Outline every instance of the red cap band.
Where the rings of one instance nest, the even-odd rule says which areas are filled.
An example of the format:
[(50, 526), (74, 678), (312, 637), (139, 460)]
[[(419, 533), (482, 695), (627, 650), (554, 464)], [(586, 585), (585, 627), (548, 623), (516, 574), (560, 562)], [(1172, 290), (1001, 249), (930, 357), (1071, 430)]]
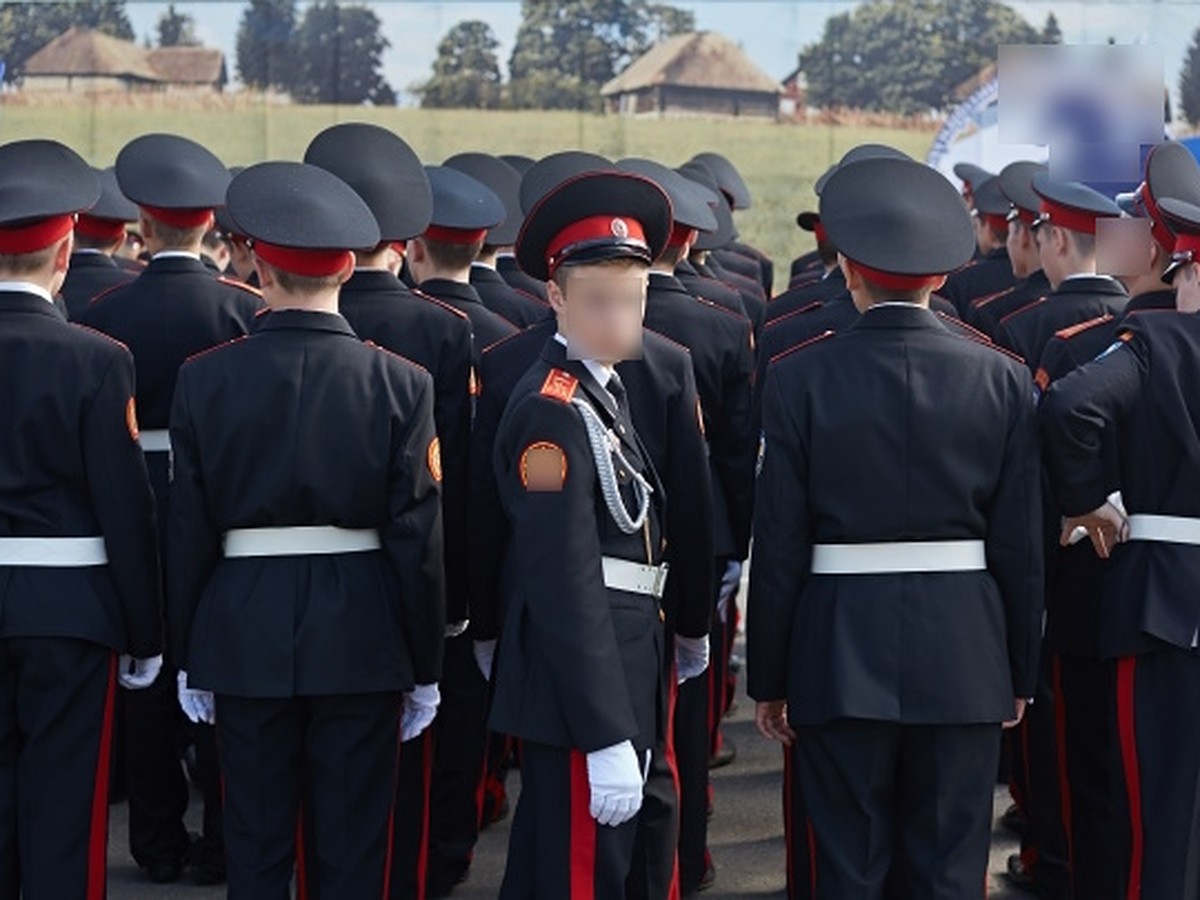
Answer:
[(903, 291), (912, 291), (934, 286), (943, 278), (944, 274), (922, 275), (905, 275), (886, 272), (869, 267), (859, 262), (850, 260), (851, 265), (858, 271), (863, 278), (881, 287)]
[(1095, 213), (1059, 204), (1046, 198), (1042, 198), (1040, 209), (1042, 213), (1049, 215), (1049, 221), (1053, 224), (1070, 230), (1094, 235), (1096, 231), (1096, 222), (1098, 218), (1106, 218), (1111, 216), (1101, 213)]
[(8, 227), (0, 226), (0, 252), (9, 255), (18, 255), (35, 252), (51, 246), (71, 232), (75, 221), (74, 215), (67, 214), (41, 220), (32, 224), (18, 227)]
[(814, 225), (812, 231), (817, 241), (823, 243), (828, 241), (827, 232), (822, 222), (818, 221)]
[(698, 230), (681, 224), (676, 222), (673, 227), (668, 242), (668, 246), (673, 247), (677, 247), (694, 243), (698, 235)]
[(201, 208), (179, 209), (164, 208), (142, 204), (141, 209), (150, 216), (172, 227), (186, 229), (211, 226), (214, 220), (214, 214), (212, 208)]
[(548, 244), (546, 250), (546, 258), (551, 275), (561, 262), (560, 255), (573, 246), (589, 242), (615, 239), (622, 241), (636, 241), (647, 244), (642, 224), (634, 219), (608, 215), (597, 215), (578, 220), (558, 233)]
[(125, 233), (125, 222), (118, 220), (113, 220), (93, 217), (82, 213), (74, 224), (74, 231), (81, 236), (100, 241), (111, 243), (124, 239)]
[(1200, 234), (1194, 233), (1181, 233), (1175, 236), (1173, 248), (1174, 253), (1180, 254), (1189, 252), (1193, 254), (1195, 258), (1200, 259)]
[(467, 245), (479, 242), (484, 240), (489, 229), (475, 229), (469, 230), (430, 225), (422, 235), (427, 240), (441, 243)]
[(1151, 191), (1147, 182), (1143, 182), (1138, 188), (1138, 197), (1142, 205), (1151, 221), (1151, 233), (1154, 238), (1164, 250), (1171, 252), (1175, 242), (1175, 236), (1163, 220)]
[(392, 241), (390, 244), (391, 248), (398, 253), (403, 254), (406, 252), (407, 245), (407, 241)]
[(988, 213), (983, 213), (983, 220), (989, 229), (995, 232), (1006, 232), (1008, 220), (1006, 215), (1002, 214)]
[(297, 275), (308, 277), (325, 277), (341, 273), (353, 264), (353, 254), (347, 250), (321, 250), (290, 248), (255, 240), (252, 245), (255, 253), (259, 258), (274, 267)]
[(1038, 215), (1037, 212), (1018, 207), (1015, 207), (1018, 219), (1028, 225), (1033, 225), (1036, 220)]

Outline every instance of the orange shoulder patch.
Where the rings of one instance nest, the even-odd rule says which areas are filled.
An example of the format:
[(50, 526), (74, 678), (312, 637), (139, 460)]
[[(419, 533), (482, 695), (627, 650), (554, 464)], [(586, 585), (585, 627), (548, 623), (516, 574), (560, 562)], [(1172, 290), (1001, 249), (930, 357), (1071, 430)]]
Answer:
[(565, 403), (570, 403), (579, 385), (578, 379), (567, 372), (556, 368), (549, 372), (540, 391), (541, 395), (555, 399)]
[(1050, 383), (1050, 378), (1046, 369), (1039, 367), (1034, 378), (1035, 383), (1043, 393), (1048, 390)]
[(135, 400), (132, 396), (127, 400), (126, 413), (126, 422), (129, 433), (134, 442), (139, 441), (140, 433), (136, 411), (136, 404)]
[(471, 365), (469, 372), (469, 381), (468, 385), (469, 391), (469, 396), (474, 397), (480, 397), (482, 390), (482, 385), (478, 377), (475, 367)]
[(540, 441), (527, 446), (520, 458), (519, 470), (522, 486), (529, 492), (558, 492), (562, 490), (567, 475), (568, 467), (566, 455), (560, 446), (551, 442)]
[(697, 394), (696, 403), (696, 414), (700, 435), (706, 438), (706, 431), (704, 422), (702, 402)]
[(435, 436), (430, 442), (427, 451), (427, 465), (433, 480), (437, 483), (441, 483), (443, 477), (443, 473), (440, 449), (440, 442), (439, 438)]

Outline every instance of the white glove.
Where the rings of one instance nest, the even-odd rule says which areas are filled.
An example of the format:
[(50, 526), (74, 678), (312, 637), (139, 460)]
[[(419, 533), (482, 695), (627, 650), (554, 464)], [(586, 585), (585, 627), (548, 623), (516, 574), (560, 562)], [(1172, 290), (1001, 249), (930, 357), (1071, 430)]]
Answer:
[(735, 560), (729, 560), (723, 573), (718, 593), (717, 612), (720, 622), (724, 625), (728, 620), (728, 612), (730, 601), (740, 584), (742, 571), (742, 562)]
[(147, 658), (135, 658), (127, 654), (123, 654), (119, 657), (118, 670), (118, 679), (121, 686), (129, 690), (141, 690), (149, 687), (154, 683), (161, 671), (163, 664), (163, 658), (161, 654)]
[(420, 736), (435, 719), (440, 700), (439, 686), (435, 683), (426, 685), (417, 685), (409, 692), (405, 693), (401, 721), (401, 741), (406, 742)]
[(707, 635), (697, 638), (691, 638), (675, 635), (675, 654), (677, 683), (682, 684), (686, 681), (700, 675), (706, 671), (709, 665), (710, 653), (709, 639)]
[(212, 692), (188, 687), (187, 672), (180, 670), (177, 676), (179, 704), (189, 720), (196, 724), (215, 724), (215, 700)]
[(642, 803), (644, 778), (631, 742), (626, 740), (618, 744), (588, 753), (586, 758), (590, 791), (590, 814), (599, 824), (616, 827), (635, 817), (639, 811)]
[(478, 667), (485, 680), (490, 682), (492, 677), (493, 665), (497, 642), (495, 639), (480, 641), (474, 641), (473, 648), (474, 656)]

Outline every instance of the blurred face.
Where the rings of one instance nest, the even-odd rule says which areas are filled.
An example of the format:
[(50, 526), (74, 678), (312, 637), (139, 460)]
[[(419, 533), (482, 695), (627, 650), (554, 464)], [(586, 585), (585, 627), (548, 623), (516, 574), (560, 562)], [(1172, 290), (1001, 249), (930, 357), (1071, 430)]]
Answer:
[(645, 310), (648, 266), (640, 262), (623, 260), (602, 264), (573, 267), (564, 270), (548, 283), (548, 298), (558, 318), (559, 330), (567, 339), (569, 352), (576, 357), (593, 359), (607, 365), (641, 356), (642, 324)]

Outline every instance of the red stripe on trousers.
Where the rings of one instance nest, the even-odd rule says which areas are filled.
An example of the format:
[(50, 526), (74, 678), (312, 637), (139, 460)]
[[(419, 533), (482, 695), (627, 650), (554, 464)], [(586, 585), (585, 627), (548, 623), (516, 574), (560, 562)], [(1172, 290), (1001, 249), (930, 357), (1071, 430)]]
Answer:
[(1053, 689), (1058, 772), (1060, 791), (1060, 811), (1067, 843), (1068, 861), (1068, 871), (1074, 871), (1072, 816), (1072, 800), (1068, 775), (1065, 703), (1062, 686), (1061, 657), (1055, 655), (1053, 659)]
[(569, 852), (569, 900), (595, 900), (595, 877), (597, 824), (590, 812), (590, 790), (587, 770), (586, 755), (573, 749), (570, 753)]
[(297, 900), (308, 900), (308, 885), (307, 862), (305, 835), (305, 814), (302, 804), (298, 812), (295, 844)]
[(396, 790), (400, 772), (402, 748), (401, 732), (399, 720), (397, 724), (396, 741), (395, 768), (392, 789), (392, 801), (390, 805), (386, 834), (386, 847), (383, 890), (382, 894), (383, 900), (389, 900), (393, 861), (393, 846), (395, 831), (396, 799)]
[(101, 723), (100, 739), (94, 783), (88, 851), (86, 896), (87, 900), (104, 900), (106, 895), (109, 791), (115, 702), (117, 655), (111, 657)]
[(417, 871), (417, 900), (425, 900), (429, 857), (430, 821), (430, 793), (434, 752), (434, 742), (433, 727), (427, 727), (421, 738), (423, 759), (422, 796), (422, 822)]
[(811, 896), (815, 898), (817, 895), (817, 852), (815, 834), (811, 819), (806, 819), (806, 823), (810, 860), (810, 880)]
[[(667, 766), (672, 778), (677, 812), (680, 803), (681, 789), (679, 771), (675, 752), (674, 733), (674, 725), (678, 695), (678, 680), (675, 665), (672, 665), (669, 677), (667, 719), (665, 727), (664, 755)], [(680, 900), (681, 894), (678, 841), (676, 841), (673, 852), (672, 875), (667, 900)]]
[(1140, 778), (1136, 731), (1135, 709), (1136, 657), (1123, 657), (1117, 661), (1117, 715), (1118, 735), (1129, 809), (1131, 838), (1130, 855), (1130, 872), (1126, 896), (1128, 900), (1140, 898), (1144, 835), (1142, 822)]

